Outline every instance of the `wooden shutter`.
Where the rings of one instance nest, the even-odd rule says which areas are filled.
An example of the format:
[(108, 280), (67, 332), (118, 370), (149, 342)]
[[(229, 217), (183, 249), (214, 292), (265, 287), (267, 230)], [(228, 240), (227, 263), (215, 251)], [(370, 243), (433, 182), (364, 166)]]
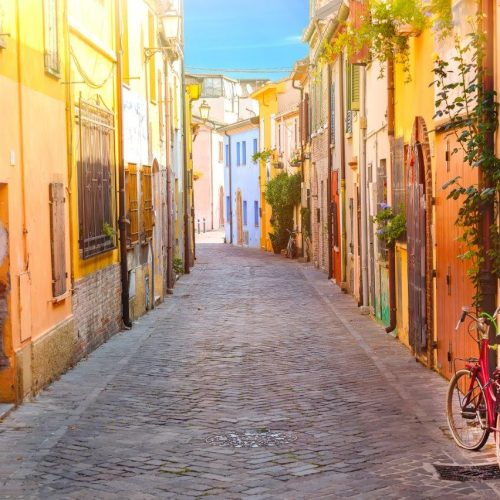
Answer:
[(49, 184), (50, 216), (51, 245), (52, 281), (52, 292), (54, 298), (63, 295), (66, 291), (66, 265), (65, 242), (65, 207), (64, 184), (57, 182)]
[(350, 104), (349, 109), (352, 111), (359, 111), (360, 107), (360, 67), (356, 65), (349, 65), (350, 71), (349, 70), (350, 76), (350, 89), (349, 87)]
[(134, 165), (128, 165), (128, 178), (127, 191), (128, 205), (127, 209), (128, 214), (128, 218), (130, 222), (128, 234), (128, 245), (135, 245), (139, 240), (138, 211), (137, 184), (137, 167)]
[(141, 192), (142, 204), (142, 219), (144, 231), (144, 235), (146, 239), (151, 239), (153, 235), (153, 211), (152, 188), (152, 174), (151, 167), (147, 166), (142, 168), (141, 177), (141, 186), (142, 194)]
[(308, 142), (309, 134), (309, 94), (305, 92), (302, 104), (301, 129), (301, 139), (303, 144), (306, 144)]

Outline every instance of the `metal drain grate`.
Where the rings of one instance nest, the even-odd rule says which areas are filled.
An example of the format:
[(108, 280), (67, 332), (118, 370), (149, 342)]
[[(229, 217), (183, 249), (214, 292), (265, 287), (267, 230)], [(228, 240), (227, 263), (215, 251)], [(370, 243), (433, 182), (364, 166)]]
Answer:
[(235, 431), (230, 431), (222, 434), (210, 436), (205, 440), (208, 444), (216, 446), (224, 446), (238, 448), (258, 448), (277, 447), (297, 441), (297, 437), (293, 432), (264, 429), (257, 430)]
[(468, 466), (452, 465), (441, 465), (433, 464), (439, 474), (441, 479), (445, 480), (465, 482), (468, 481), (477, 481), (496, 480), (500, 479), (500, 469), (498, 465), (492, 464)]

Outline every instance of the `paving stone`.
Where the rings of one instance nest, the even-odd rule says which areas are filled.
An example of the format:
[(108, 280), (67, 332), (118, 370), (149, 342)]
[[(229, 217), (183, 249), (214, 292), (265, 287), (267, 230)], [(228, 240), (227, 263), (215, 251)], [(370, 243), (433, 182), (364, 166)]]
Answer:
[[(174, 294), (135, 324), (131, 330), (114, 337), (33, 400), (12, 411), (0, 424), (0, 458), (1, 498), (101, 499), (148, 498), (449, 498), (493, 498), (500, 495), (500, 486), (494, 482), (455, 483), (438, 479), (432, 463), (494, 463), (494, 446), (488, 445), (482, 453), (467, 453), (457, 448), (450, 437), (443, 411), (447, 382), (415, 362), (410, 353), (372, 320), (359, 314), (355, 303), (312, 267), (255, 250), (213, 244), (199, 245), (197, 266), (179, 281)], [(298, 439), (278, 446), (241, 448), (210, 445), (206, 439), (231, 432), (269, 432), (293, 433)]]

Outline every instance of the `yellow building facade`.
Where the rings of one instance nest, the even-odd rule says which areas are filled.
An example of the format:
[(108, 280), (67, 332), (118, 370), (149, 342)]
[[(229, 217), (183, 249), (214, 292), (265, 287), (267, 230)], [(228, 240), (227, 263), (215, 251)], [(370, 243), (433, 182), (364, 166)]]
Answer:
[(260, 202), (261, 210), (261, 248), (267, 251), (273, 251), (269, 234), (272, 230), (270, 222), (272, 214), (272, 208), (266, 202), (265, 195), (267, 182), (276, 176), (276, 169), (272, 164), (278, 160), (275, 150), (276, 148), (276, 116), (278, 109), (278, 100), (277, 96), (285, 90), (285, 86), (284, 82), (272, 82), (264, 85), (251, 94), (251, 98), (257, 100), (259, 104), (260, 134), (260, 152), (267, 151), (272, 151), (273, 155), (266, 161), (260, 160), (260, 184), (261, 198)]

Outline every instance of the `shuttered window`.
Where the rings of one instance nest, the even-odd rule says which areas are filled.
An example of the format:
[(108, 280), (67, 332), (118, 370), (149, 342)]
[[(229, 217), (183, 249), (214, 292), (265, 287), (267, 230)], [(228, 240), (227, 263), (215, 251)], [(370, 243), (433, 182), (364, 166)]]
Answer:
[(358, 65), (348, 64), (348, 110), (353, 111), (359, 111), (360, 107), (360, 68)]
[(145, 240), (152, 239), (153, 233), (154, 220), (153, 213), (153, 204), (152, 181), (152, 170), (150, 166), (146, 166), (142, 168), (141, 177), (141, 197), (142, 201), (141, 208), (141, 215)]
[(305, 92), (303, 100), (301, 104), (301, 115), (300, 119), (301, 135), (301, 141), (304, 146), (307, 143), (309, 138), (309, 94)]
[(58, 0), (44, 0), (43, 8), (44, 22), (44, 62), (46, 71), (57, 76), (60, 74), (60, 64), (58, 42)]
[(106, 252), (115, 247), (115, 223), (113, 211), (114, 173), (114, 117), (113, 113), (97, 105), (80, 99), (77, 117), (80, 127), (80, 158), (78, 162), (78, 171), (79, 187), (78, 191), (79, 213), (79, 245), (84, 259)]
[(53, 297), (58, 297), (62, 295), (66, 292), (66, 265), (65, 242), (65, 205), (64, 186), (62, 183), (54, 182), (49, 185), (50, 215), (50, 222), (52, 278), (52, 293)]
[(330, 90), (330, 100), (331, 98), (330, 107), (331, 118), (330, 129), (330, 144), (335, 147), (335, 86), (333, 83)]
[(132, 246), (138, 243), (139, 239), (138, 197), (137, 180), (137, 166), (130, 163), (128, 167), (126, 188), (127, 210), (127, 218), (129, 222), (127, 237), (127, 245)]

